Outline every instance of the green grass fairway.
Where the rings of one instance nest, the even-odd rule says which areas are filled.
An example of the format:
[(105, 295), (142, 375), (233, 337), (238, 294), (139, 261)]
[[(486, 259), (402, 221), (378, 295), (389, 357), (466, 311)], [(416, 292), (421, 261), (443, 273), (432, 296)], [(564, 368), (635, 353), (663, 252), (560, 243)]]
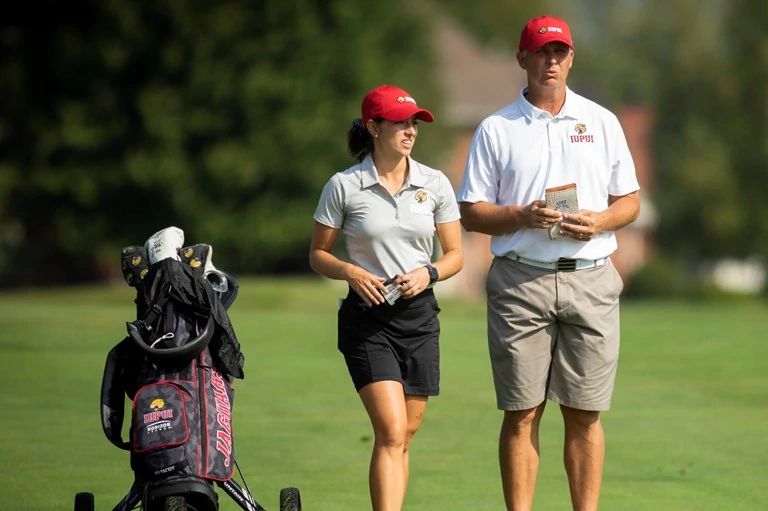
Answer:
[[(608, 442), (601, 508), (606, 510), (669, 511), (734, 511), (765, 509), (768, 495), (768, 306), (755, 303), (708, 303), (626, 302), (623, 306), (622, 356), (612, 410), (603, 416)], [(279, 488), (298, 485), (307, 511), (357, 511), (368, 509), (367, 471), (371, 442), (370, 426), (336, 349), (336, 306), (343, 287), (316, 279), (242, 279), (240, 296), (229, 312), (246, 356), (246, 380), (236, 382), (234, 409), (235, 446), (240, 465), (257, 500), (270, 511), (277, 510)], [(37, 510), (71, 510), (75, 491), (93, 491), (97, 510), (112, 509), (133, 481), (127, 454), (111, 446), (101, 432), (98, 399), (105, 355), (125, 334), (124, 322), (133, 318), (133, 291), (125, 285), (0, 293), (0, 405), (2, 509)], [(446, 299), (442, 297), (442, 393), (431, 401), (422, 428), (412, 445), (410, 481), (406, 510), (481, 511), (503, 509), (495, 450), (501, 413), (496, 410), (486, 349), (484, 304)], [(559, 511), (571, 509), (562, 460), (562, 428), (558, 409), (550, 403), (542, 428), (542, 458), (535, 503), (536, 511)], [(225, 495), (220, 494), (223, 511), (240, 509)]]

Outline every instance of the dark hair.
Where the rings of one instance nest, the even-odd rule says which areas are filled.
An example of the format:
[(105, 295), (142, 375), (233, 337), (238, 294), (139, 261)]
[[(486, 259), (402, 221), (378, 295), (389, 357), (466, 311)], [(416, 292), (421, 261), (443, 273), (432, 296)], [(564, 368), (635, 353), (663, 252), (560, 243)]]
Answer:
[[(363, 123), (361, 118), (353, 120), (352, 125), (347, 134), (348, 150), (351, 156), (360, 162), (369, 154), (372, 152), (374, 147), (373, 138)], [(373, 121), (378, 122), (378, 120)]]

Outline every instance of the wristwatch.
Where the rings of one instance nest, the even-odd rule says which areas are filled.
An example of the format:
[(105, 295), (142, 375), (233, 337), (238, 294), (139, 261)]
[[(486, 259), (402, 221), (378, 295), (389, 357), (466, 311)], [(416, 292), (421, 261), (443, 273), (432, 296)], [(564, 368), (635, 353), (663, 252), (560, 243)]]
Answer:
[(439, 280), (439, 276), (438, 272), (436, 268), (430, 264), (431, 265), (426, 265), (425, 267), (428, 271), (430, 280), (429, 285), (433, 284)]

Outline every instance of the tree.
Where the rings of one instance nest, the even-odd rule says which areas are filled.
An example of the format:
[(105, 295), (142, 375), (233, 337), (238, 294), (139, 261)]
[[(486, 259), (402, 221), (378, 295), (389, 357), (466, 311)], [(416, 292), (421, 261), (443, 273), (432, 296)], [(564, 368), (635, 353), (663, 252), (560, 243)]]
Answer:
[(169, 2), (93, 0), (71, 3), (45, 2), (46, 16), (39, 16), (40, 5), (20, 7), (0, 20), (0, 246), (0, 282), (6, 284), (72, 281), (116, 273), (119, 247), (141, 242), (158, 229), (175, 224), (186, 231), (188, 243), (207, 242), (216, 248), (216, 265), (234, 271), (278, 271), (305, 267), (312, 213), (321, 187), (330, 174), (352, 163), (345, 155), (345, 133), (357, 111), (362, 93), (381, 83), (392, 82), (429, 97), (435, 87), (427, 70), (432, 60), (426, 15), (403, 1), (365, 4), (351, 0), (295, 0), (291, 2), (233, 0), (209, 3), (180, 0)]
[[(672, 3), (649, 1), (642, 32), (653, 34), (652, 44), (646, 46), (655, 65), (649, 69), (656, 84), (654, 102), (658, 121), (655, 140), (657, 177), (656, 199), (661, 219), (657, 235), (660, 246), (668, 253), (693, 263), (725, 257), (741, 257), (768, 252), (768, 217), (764, 201), (759, 196), (766, 186), (765, 173), (767, 159), (765, 122), (767, 112), (768, 44), (766, 8), (762, 2), (683, 1)], [(756, 115), (755, 123), (745, 121), (745, 106)], [(663, 18), (654, 14), (665, 11)]]
[(739, 255), (760, 254), (765, 258), (768, 253), (768, 203), (765, 199), (765, 193), (768, 188), (768, 6), (765, 2), (753, 0), (739, 0), (727, 4), (724, 33), (730, 36), (725, 38), (726, 64), (724, 74), (727, 79), (729, 104), (725, 113), (728, 120), (729, 155), (737, 184), (735, 201), (742, 214), (743, 222), (735, 234), (734, 248)]

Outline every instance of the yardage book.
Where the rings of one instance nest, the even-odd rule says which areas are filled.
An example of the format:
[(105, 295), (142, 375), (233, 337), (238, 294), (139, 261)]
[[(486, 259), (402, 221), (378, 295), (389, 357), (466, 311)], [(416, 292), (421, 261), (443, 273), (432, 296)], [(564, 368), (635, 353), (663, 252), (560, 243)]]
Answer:
[[(545, 189), (545, 197), (546, 207), (550, 209), (554, 209), (563, 213), (577, 214), (579, 211), (577, 197), (577, 191), (575, 182), (566, 185)], [(550, 239), (555, 239), (565, 237), (559, 233), (560, 227), (559, 222), (548, 229)]]

